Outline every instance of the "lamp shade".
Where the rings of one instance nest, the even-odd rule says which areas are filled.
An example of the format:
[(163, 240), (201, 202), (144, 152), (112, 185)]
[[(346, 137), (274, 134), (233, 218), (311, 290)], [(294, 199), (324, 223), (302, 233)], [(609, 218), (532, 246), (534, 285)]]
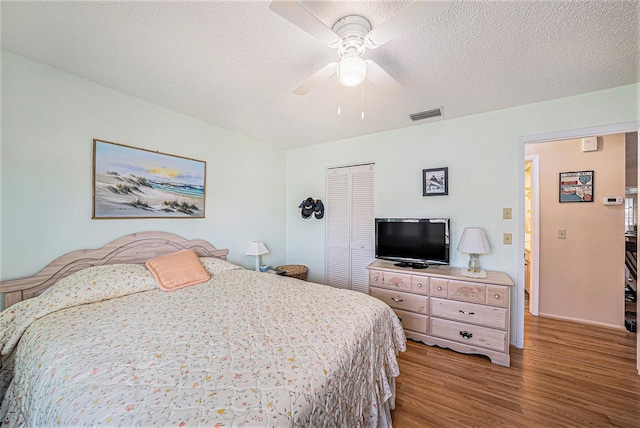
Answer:
[(363, 82), (366, 76), (367, 68), (366, 62), (362, 58), (351, 56), (353, 57), (345, 57), (340, 61), (338, 71), (338, 77), (341, 84), (345, 86), (354, 86)]
[(260, 256), (269, 253), (269, 251), (264, 243), (260, 241), (253, 241), (249, 246), (246, 252), (246, 255), (255, 256)]
[(458, 246), (457, 250), (463, 253), (472, 254), (486, 254), (491, 252), (491, 248), (486, 235), (482, 228), (474, 227), (466, 227), (464, 230)]

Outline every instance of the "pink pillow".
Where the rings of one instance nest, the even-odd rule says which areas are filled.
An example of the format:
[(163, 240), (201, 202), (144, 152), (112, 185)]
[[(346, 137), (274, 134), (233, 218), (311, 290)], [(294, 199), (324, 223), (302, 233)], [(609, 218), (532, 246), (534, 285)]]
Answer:
[(147, 268), (151, 271), (155, 278), (160, 289), (166, 291), (170, 291), (196, 284), (204, 282), (210, 279), (210, 274), (203, 266), (195, 252), (191, 250), (184, 250), (171, 254), (151, 259), (146, 262)]

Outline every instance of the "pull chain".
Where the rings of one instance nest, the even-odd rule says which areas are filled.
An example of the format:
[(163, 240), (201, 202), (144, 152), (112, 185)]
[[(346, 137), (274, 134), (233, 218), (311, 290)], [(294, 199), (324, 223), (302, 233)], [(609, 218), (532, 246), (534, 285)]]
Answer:
[(341, 101), (341, 84), (338, 85), (339, 99), (339, 103), (337, 111), (337, 115), (340, 116), (341, 114), (341, 105), (340, 107)]
[(364, 114), (365, 116), (364, 109), (364, 82), (362, 82), (361, 87), (361, 120), (364, 120)]

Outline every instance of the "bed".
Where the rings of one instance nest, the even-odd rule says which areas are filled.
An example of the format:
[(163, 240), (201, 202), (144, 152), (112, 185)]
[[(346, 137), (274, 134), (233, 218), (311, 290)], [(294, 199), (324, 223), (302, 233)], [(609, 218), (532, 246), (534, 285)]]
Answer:
[[(387, 305), (367, 295), (267, 273), (249, 271), (226, 261), (227, 250), (218, 250), (205, 240), (189, 240), (164, 232), (142, 232), (120, 238), (99, 249), (75, 251), (58, 258), (32, 277), (0, 282), (0, 291), (5, 292), (5, 309), (0, 315), (0, 341), (2, 359), (0, 416), (6, 426), (233, 426), (258, 427), (281, 426), (390, 426), (398, 368), (396, 355), (406, 347), (401, 323)], [(163, 291), (144, 262), (181, 252), (193, 252), (211, 279), (171, 291)]]

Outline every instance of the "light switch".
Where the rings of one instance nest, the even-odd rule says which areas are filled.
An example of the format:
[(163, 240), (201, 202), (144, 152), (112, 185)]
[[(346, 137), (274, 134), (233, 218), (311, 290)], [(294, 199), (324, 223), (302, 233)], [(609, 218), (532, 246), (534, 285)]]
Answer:
[(503, 236), (503, 244), (506, 245), (512, 245), (512, 234), (510, 233), (504, 233)]
[(566, 239), (566, 229), (558, 229), (558, 239)]
[(503, 208), (503, 219), (512, 219), (512, 209), (510, 208)]

